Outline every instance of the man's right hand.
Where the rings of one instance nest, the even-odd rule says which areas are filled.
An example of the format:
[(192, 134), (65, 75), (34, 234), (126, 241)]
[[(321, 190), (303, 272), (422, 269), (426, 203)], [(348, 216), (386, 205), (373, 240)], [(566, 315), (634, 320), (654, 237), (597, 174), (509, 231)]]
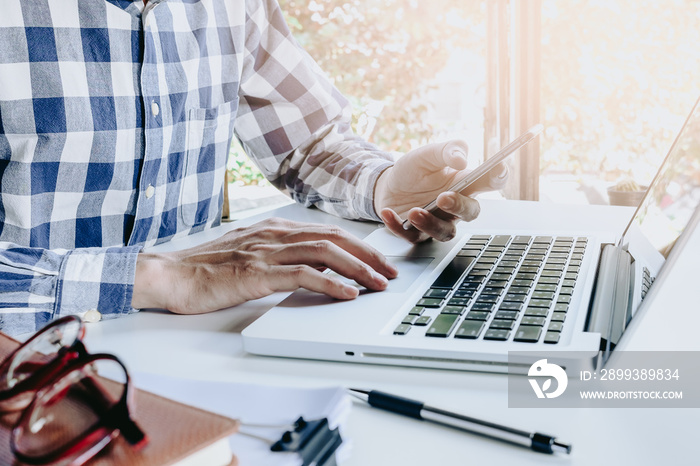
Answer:
[(388, 284), (387, 279), (395, 278), (399, 272), (381, 253), (336, 226), (295, 222), (282, 219), (269, 219), (245, 228), (236, 229), (211, 242), (190, 249), (167, 253), (141, 253), (136, 264), (136, 274), (132, 302), (134, 308), (159, 308), (182, 314), (198, 314), (226, 308), (279, 291), (292, 291), (301, 287), (328, 295), (337, 299), (353, 299), (359, 295), (358, 289), (329, 274), (321, 273), (328, 268), (372, 290), (384, 290)]

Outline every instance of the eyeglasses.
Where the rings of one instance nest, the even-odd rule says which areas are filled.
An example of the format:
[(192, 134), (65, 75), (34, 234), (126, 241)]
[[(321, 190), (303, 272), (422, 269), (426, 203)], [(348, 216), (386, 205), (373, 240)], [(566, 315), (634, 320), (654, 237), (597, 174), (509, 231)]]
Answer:
[(118, 358), (109, 354), (89, 354), (81, 340), (85, 329), (79, 317), (69, 316), (54, 321), (28, 340), (3, 361), (0, 367), (0, 412), (8, 413), (22, 410), (11, 434), (11, 450), (20, 461), (31, 464), (81, 465), (90, 459), (121, 433), (125, 440), (135, 448), (140, 448), (148, 442), (147, 437), (129, 415), (130, 379), (126, 368)]

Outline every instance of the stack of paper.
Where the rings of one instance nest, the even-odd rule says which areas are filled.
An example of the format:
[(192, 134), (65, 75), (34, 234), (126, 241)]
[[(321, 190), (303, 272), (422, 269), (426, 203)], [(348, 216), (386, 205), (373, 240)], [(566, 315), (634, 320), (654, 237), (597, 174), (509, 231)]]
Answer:
[(316, 388), (298, 388), (212, 381), (192, 380), (145, 373), (136, 373), (131, 377), (137, 387), (183, 403), (242, 421), (241, 432), (230, 437), (231, 450), (238, 458), (240, 466), (255, 465), (301, 465), (301, 460), (297, 454), (270, 452), (270, 445), (278, 439), (300, 415), (307, 421), (326, 417), (332, 429), (339, 428), (343, 443), (336, 453), (336, 460), (340, 463), (348, 456), (350, 443), (344, 434), (344, 425), (349, 415), (351, 402), (345, 390), (340, 387)]

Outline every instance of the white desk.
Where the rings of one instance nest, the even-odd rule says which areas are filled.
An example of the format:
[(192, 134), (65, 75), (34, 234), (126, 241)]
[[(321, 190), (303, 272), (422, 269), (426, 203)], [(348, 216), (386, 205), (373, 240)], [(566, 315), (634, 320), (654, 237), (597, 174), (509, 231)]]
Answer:
[[(699, 431), (700, 409), (592, 409), (540, 410), (507, 408), (507, 376), (451, 371), (259, 357), (243, 353), (240, 331), (283, 298), (285, 294), (277, 294), (236, 308), (199, 316), (178, 316), (162, 312), (143, 312), (132, 316), (88, 325), (86, 343), (91, 352), (107, 351), (118, 355), (133, 372), (150, 372), (197, 379), (253, 382), (305, 386), (343, 385), (381, 389), (422, 400), (431, 404), (515, 427), (553, 434), (575, 446), (570, 456), (550, 456), (406, 418), (356, 404), (349, 423), (349, 435), (353, 442), (351, 465), (398, 465), (569, 464), (574, 465), (619, 464), (651, 465), (662, 464), (698, 464), (696, 445)], [(696, 337), (700, 316), (687, 290), (697, 297), (697, 280), (689, 272), (691, 259), (700, 257), (700, 234), (696, 238), (655, 305), (634, 326), (634, 337), (626, 342), (627, 349), (668, 350), (700, 350), (700, 343)], [(591, 225), (617, 224), (623, 229), (632, 209), (594, 206), (568, 206), (510, 201), (482, 201), (482, 214), (474, 223), (479, 227), (496, 227), (590, 229)], [(340, 220), (317, 211), (293, 205), (167, 245), (168, 249), (183, 248), (217, 236), (237, 226), (250, 224), (264, 217), (273, 215), (300, 220), (338, 223), (361, 238), (377, 226), (372, 224)]]

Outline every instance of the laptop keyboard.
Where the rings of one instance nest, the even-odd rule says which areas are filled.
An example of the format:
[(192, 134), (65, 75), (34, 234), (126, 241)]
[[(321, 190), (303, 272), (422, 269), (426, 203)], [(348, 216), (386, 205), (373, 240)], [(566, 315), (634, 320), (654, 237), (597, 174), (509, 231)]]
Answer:
[(426, 337), (490, 340), (556, 344), (564, 327), (568, 310), (588, 240), (584, 238), (541, 236), (473, 235), (394, 331), (394, 335), (406, 335), (410, 332), (424, 331)]

